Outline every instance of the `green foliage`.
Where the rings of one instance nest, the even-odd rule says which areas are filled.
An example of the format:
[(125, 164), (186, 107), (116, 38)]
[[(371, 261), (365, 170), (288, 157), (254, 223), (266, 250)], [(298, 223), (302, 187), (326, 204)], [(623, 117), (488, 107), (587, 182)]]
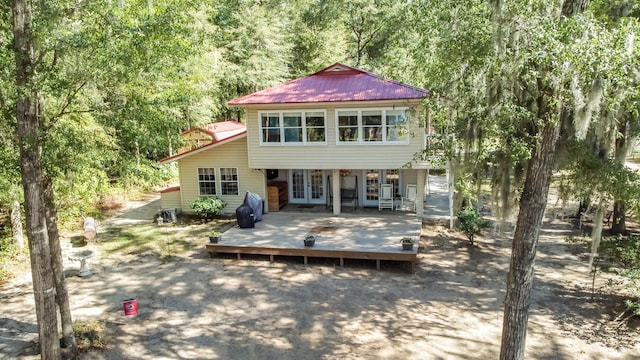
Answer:
[(623, 201), (626, 205), (627, 209), (640, 216), (640, 176), (637, 172), (614, 160), (594, 152), (587, 143), (579, 141), (573, 141), (567, 146), (563, 167), (570, 171), (563, 172), (558, 178), (560, 185), (560, 195), (564, 201), (575, 199), (579, 200), (600, 197), (606, 202), (610, 202), (614, 200)]
[(458, 223), (457, 228), (463, 232), (467, 237), (472, 245), (474, 244), (474, 236), (480, 234), (482, 230), (491, 226), (491, 222), (483, 217), (480, 213), (478, 209), (470, 206), (462, 210), (457, 213)]
[(129, 160), (115, 164), (112, 170), (116, 170), (116, 174), (119, 174), (118, 180), (118, 184), (126, 189), (133, 188), (140, 188), (149, 190), (155, 186), (162, 184), (176, 177), (176, 168), (170, 165), (163, 165), (146, 159), (142, 159), (140, 165), (136, 164), (135, 159), (127, 159)]
[(402, 237), (400, 241), (401, 244), (413, 244), (414, 242), (413, 238), (409, 237)]
[(221, 215), (223, 210), (227, 203), (223, 200), (216, 197), (206, 196), (200, 196), (199, 198), (193, 201), (190, 205), (193, 210), (200, 216), (204, 218), (212, 218)]
[(16, 247), (12, 238), (8, 226), (2, 231), (0, 231), (0, 285), (24, 271), (28, 266), (29, 253), (27, 247), (21, 250)]
[(456, 193), (460, 195), (464, 200), (468, 204), (474, 200), (478, 200), (476, 198), (475, 185), (472, 174), (466, 173), (456, 179), (454, 186)]
[(640, 236), (636, 235), (626, 237), (621, 236), (605, 239), (600, 243), (600, 256), (607, 265), (600, 267), (606, 271), (610, 271), (622, 276), (627, 280), (627, 286), (631, 293), (633, 298), (625, 300), (626, 307), (633, 315), (640, 316)]
[(640, 236), (634, 235), (628, 237), (622, 236), (616, 236), (618, 237), (604, 239), (601, 243), (600, 250), (601, 257), (607, 261), (621, 268), (628, 270), (636, 268), (640, 268)]

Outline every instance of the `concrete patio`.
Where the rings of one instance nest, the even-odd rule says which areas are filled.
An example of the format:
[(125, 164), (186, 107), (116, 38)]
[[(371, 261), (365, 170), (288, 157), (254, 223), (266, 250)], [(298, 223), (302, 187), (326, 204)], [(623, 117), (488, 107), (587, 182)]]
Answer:
[[(322, 212), (306, 213), (291, 211), (282, 211), (265, 214), (263, 220), (256, 223), (255, 228), (244, 228), (234, 227), (225, 232), (219, 244), (207, 244), (207, 249), (212, 256), (218, 253), (234, 253), (240, 258), (242, 254), (254, 254), (269, 255), (272, 262), (275, 256), (301, 256), (306, 264), (308, 256), (340, 259), (340, 266), (344, 265), (344, 259), (367, 259), (376, 261), (376, 266), (379, 270), (381, 260), (405, 261), (411, 262), (413, 268), (417, 255), (417, 244), (420, 237), (422, 222), (412, 214), (390, 211), (377, 214), (342, 214), (338, 216)], [(416, 243), (411, 251), (403, 251), (400, 241), (403, 237), (411, 237)], [(307, 234), (314, 234), (316, 239), (314, 247), (304, 247), (303, 240)]]
[[(423, 219), (449, 219), (446, 177), (429, 177), (429, 188), (422, 218), (418, 218), (414, 212), (360, 207), (356, 209), (345, 204), (342, 213), (336, 216), (323, 205), (289, 204), (279, 211), (265, 214), (263, 220), (256, 223), (254, 228), (231, 228), (224, 233), (219, 243), (206, 245), (207, 250), (212, 257), (219, 253), (228, 253), (235, 254), (239, 260), (243, 254), (268, 255), (271, 261), (275, 261), (275, 256), (293, 256), (302, 257), (306, 265), (309, 257), (335, 258), (340, 260), (340, 265), (344, 266), (344, 259), (362, 259), (375, 260), (379, 270), (381, 261), (409, 261), (413, 272), (417, 258), (417, 246), (421, 233)], [(407, 236), (414, 240), (415, 244), (412, 251), (403, 250), (399, 240)], [(305, 247), (303, 241), (307, 234), (313, 234), (316, 238), (314, 247)]]

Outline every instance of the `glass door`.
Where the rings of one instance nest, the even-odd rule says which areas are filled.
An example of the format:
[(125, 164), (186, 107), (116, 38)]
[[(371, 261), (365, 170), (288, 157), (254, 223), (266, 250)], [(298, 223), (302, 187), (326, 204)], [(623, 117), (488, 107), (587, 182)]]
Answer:
[(290, 171), (290, 201), (291, 203), (306, 204), (325, 204), (325, 197), (326, 181), (323, 170), (304, 170), (299, 169)]
[(289, 202), (294, 203), (307, 203), (306, 188), (305, 170), (294, 170), (290, 172), (290, 187)]
[(363, 190), (364, 193), (362, 197), (363, 201), (363, 206), (378, 206), (378, 199), (380, 172), (379, 170), (363, 170), (365, 182)]
[(400, 175), (398, 170), (376, 170), (373, 169), (369, 170), (364, 170), (363, 172), (365, 183), (363, 190), (363, 206), (378, 206), (378, 196), (380, 185), (381, 183), (388, 184), (392, 184), (393, 186), (394, 197), (400, 198), (399, 196), (402, 192), (400, 188), (401, 183), (400, 180)]
[(309, 170), (308, 173), (309, 193), (308, 195), (310, 203), (319, 204), (325, 204), (325, 178), (323, 170)]

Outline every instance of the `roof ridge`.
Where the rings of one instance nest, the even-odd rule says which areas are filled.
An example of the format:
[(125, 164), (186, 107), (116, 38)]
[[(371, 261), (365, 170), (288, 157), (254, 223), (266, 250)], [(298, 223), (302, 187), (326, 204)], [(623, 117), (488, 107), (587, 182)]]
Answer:
[(370, 71), (366, 70), (356, 67), (344, 64), (344, 63), (337, 62), (320, 70), (310, 75), (300, 78), (294, 80), (305, 79), (303, 78), (310, 77), (316, 75), (336, 66), (340, 66), (348, 68), (362, 73), (376, 79), (381, 80), (392, 83), (420, 92), (429, 91), (419, 87), (404, 83), (390, 78), (386, 78), (379, 75)]

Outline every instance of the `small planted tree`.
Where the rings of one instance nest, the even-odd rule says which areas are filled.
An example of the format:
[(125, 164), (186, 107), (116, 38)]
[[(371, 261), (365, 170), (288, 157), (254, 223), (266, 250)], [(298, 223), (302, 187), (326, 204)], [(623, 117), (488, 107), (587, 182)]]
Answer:
[(221, 215), (223, 208), (228, 204), (224, 201), (216, 197), (202, 196), (192, 202), (190, 206), (195, 212), (197, 214), (203, 218), (212, 218)]
[(468, 207), (458, 212), (457, 217), (459, 221), (458, 224), (458, 229), (462, 231), (467, 237), (472, 245), (474, 245), (474, 236), (481, 233), (482, 230), (490, 226), (490, 221), (486, 219), (480, 214), (479, 210), (473, 207)]

